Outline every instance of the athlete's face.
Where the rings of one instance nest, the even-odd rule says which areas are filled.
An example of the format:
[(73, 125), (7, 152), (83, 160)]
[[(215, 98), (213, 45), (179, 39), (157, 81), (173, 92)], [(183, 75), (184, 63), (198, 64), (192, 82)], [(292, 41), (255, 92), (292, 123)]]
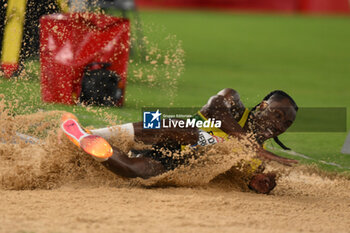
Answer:
[(277, 136), (281, 134), (287, 130), (291, 126), (294, 121), (296, 117), (296, 111), (288, 98), (279, 99), (272, 97), (268, 101), (264, 101), (257, 107), (257, 111), (253, 112), (254, 122), (253, 126), (253, 131), (256, 135), (257, 140), (261, 143), (266, 140)]

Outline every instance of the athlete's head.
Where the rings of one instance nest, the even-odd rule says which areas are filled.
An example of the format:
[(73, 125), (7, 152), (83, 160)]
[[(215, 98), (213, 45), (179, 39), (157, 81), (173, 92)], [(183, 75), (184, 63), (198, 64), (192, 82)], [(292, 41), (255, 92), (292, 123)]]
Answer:
[(277, 90), (272, 92), (265, 97), (262, 102), (252, 109), (251, 120), (252, 123), (250, 127), (251, 127), (259, 143), (261, 143), (270, 138), (275, 138), (279, 135), (286, 131), (292, 124), (295, 120), (298, 107), (293, 99), (286, 93), (280, 90)]

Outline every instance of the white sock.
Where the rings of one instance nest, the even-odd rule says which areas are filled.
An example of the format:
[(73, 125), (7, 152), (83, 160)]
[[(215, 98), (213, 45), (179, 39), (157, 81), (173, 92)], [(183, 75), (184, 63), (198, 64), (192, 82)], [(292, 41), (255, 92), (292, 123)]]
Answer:
[(113, 137), (117, 137), (119, 136), (126, 137), (130, 137), (131, 140), (134, 140), (134, 128), (132, 123), (128, 123), (126, 124), (109, 127), (91, 130), (90, 130), (92, 134), (98, 135), (108, 140), (109, 139)]

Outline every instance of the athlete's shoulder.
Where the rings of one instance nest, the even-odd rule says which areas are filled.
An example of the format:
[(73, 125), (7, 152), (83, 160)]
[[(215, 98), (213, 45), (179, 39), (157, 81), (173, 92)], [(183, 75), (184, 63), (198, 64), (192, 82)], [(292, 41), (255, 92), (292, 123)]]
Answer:
[(235, 90), (231, 88), (224, 88), (215, 95), (217, 96), (221, 96), (225, 98), (223, 99), (229, 103), (234, 104), (240, 102), (240, 97), (239, 93)]
[(215, 95), (210, 98), (213, 99), (217, 99), (224, 102), (225, 106), (226, 106), (229, 108), (234, 108), (238, 109), (242, 108), (243, 109), (245, 108), (242, 102), (239, 94), (235, 89), (231, 88), (224, 88)]
[(243, 104), (237, 91), (231, 88), (225, 88), (218, 92), (217, 94), (210, 97), (206, 105), (202, 106), (201, 113), (207, 116), (215, 115), (214, 112), (228, 111), (233, 114), (234, 118), (238, 120), (242, 117), (243, 113), (244, 113), (245, 107)]
[(217, 93), (217, 95), (226, 96), (236, 96), (240, 97), (239, 96), (238, 92), (234, 89), (230, 88), (225, 88), (221, 90)]
[(210, 97), (206, 105), (203, 106), (202, 111), (206, 112), (211, 111), (211, 110), (216, 111), (219, 109), (224, 110), (222, 109), (227, 109), (236, 111), (241, 112), (240, 109), (243, 109), (243, 112), (245, 108), (240, 98), (238, 92), (231, 88), (225, 88), (218, 92), (217, 94)]

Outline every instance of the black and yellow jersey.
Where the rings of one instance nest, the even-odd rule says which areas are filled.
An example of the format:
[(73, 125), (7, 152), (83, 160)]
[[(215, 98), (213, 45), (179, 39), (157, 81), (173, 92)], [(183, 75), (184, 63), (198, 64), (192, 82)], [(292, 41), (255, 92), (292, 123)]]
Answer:
[[(198, 141), (196, 145), (192, 145), (189, 147), (203, 146), (210, 145), (222, 142), (228, 139), (229, 135), (223, 131), (219, 128), (213, 127), (202, 127), (200, 128), (199, 129), (199, 136)], [(253, 174), (260, 169), (259, 168), (262, 166), (262, 162), (260, 159), (256, 158), (251, 158), (253, 159), (248, 160), (245, 166), (246, 173)], [(241, 118), (238, 122), (239, 125), (243, 128), (246, 124), (249, 116), (250, 110), (246, 108)], [(198, 111), (193, 117), (197, 121), (204, 121), (202, 122), (209, 120)], [(186, 148), (183, 146), (181, 146), (181, 150), (182, 149)]]
[[(228, 134), (223, 131), (219, 128), (213, 127), (202, 127), (198, 129), (200, 129), (198, 145), (204, 146), (210, 144), (214, 144), (228, 139)], [(242, 128), (244, 127), (247, 121), (250, 111), (246, 108), (241, 118), (238, 123)], [(208, 121), (208, 119), (199, 111), (192, 117), (197, 121), (203, 121), (201, 122)]]

